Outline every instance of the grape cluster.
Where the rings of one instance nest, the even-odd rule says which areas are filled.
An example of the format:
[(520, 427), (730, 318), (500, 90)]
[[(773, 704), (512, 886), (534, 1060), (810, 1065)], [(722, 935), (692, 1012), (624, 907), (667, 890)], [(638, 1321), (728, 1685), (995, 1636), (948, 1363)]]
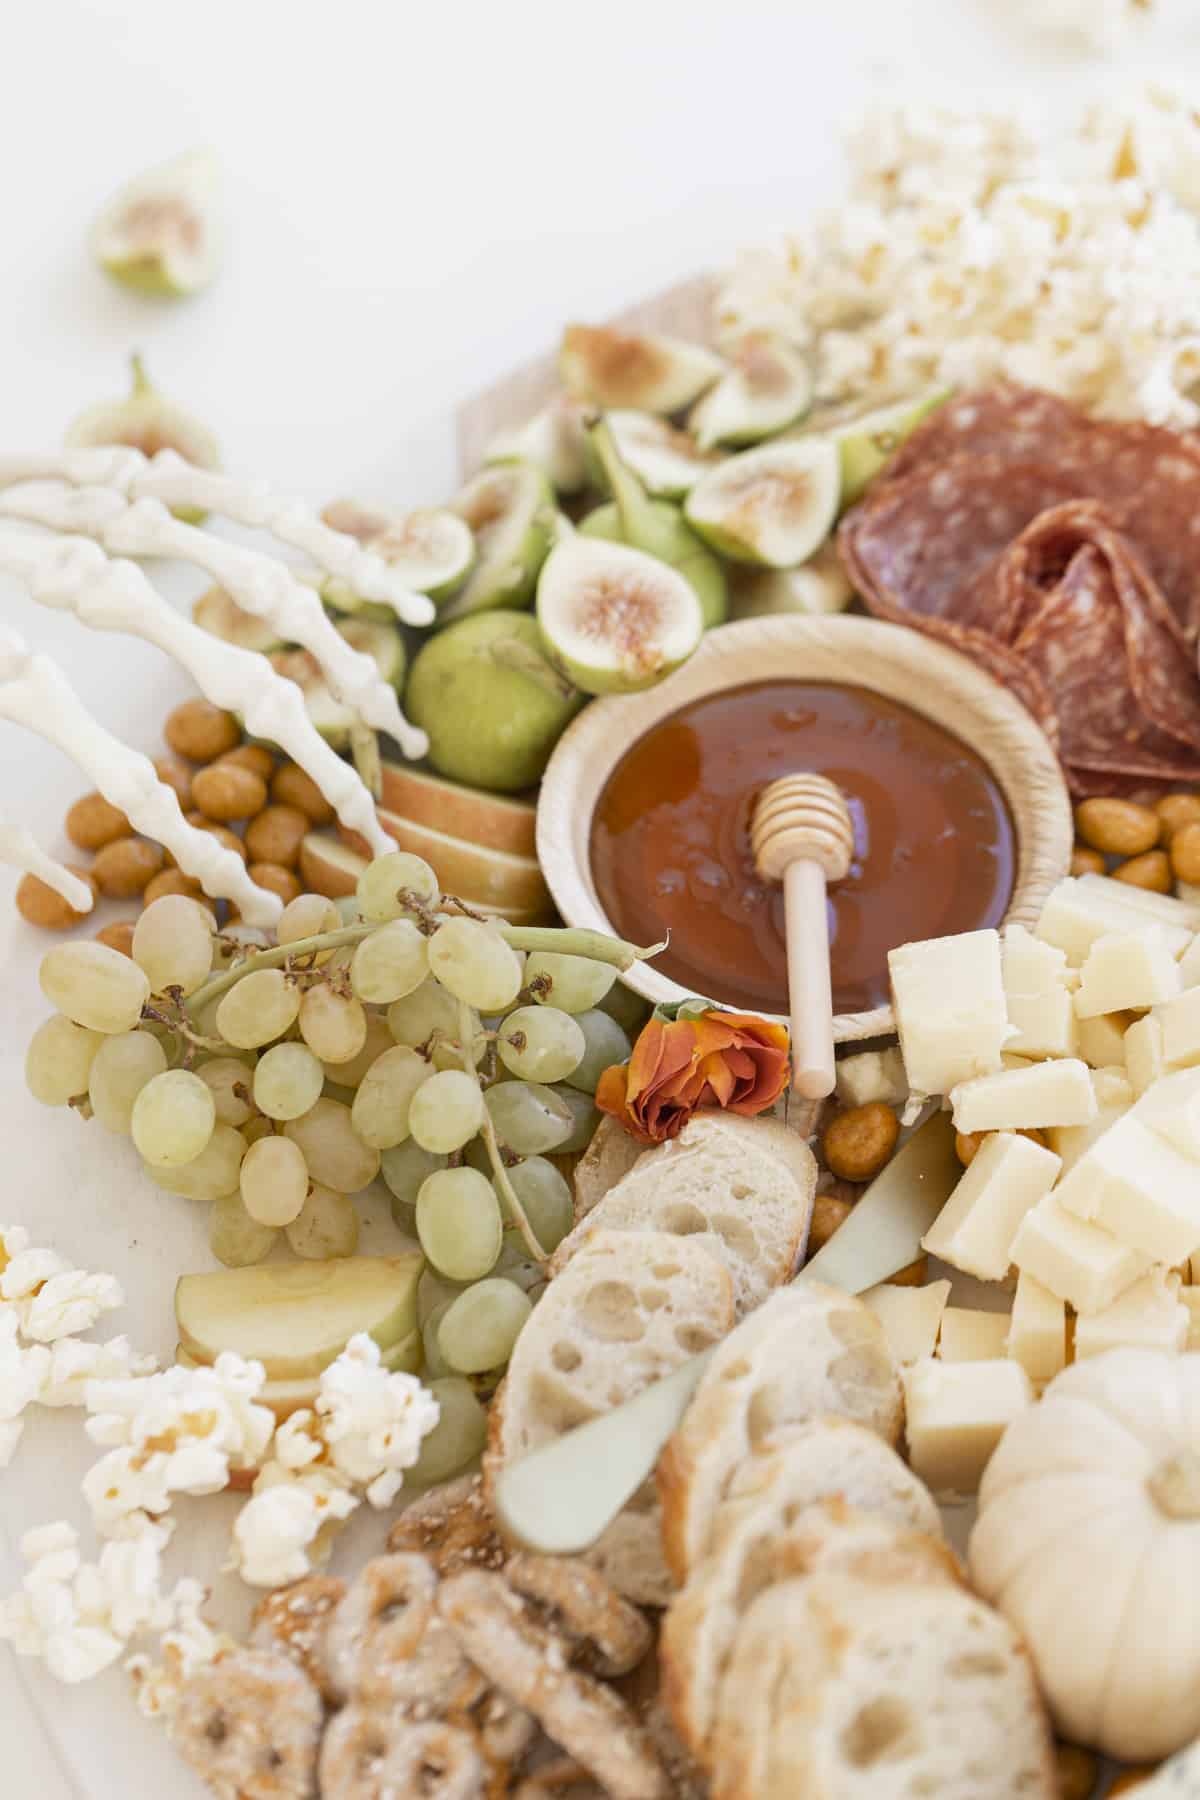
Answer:
[[(418, 1240), (427, 1261), (418, 1305), (427, 1377), (469, 1376), (482, 1385), (504, 1367), (543, 1280), (543, 1263), (573, 1224), (570, 1186), (550, 1156), (583, 1149), (596, 1124), (593, 1094), (602, 1070), (627, 1058), (642, 1004), (616, 981), (616, 966), (571, 953), (572, 934), (520, 931), (470, 916), (442, 899), (434, 871), (419, 857), (396, 851), (369, 864), (348, 901), (303, 894), (286, 905), (272, 947), (248, 950), (219, 935), (206, 905), (178, 894), (153, 901), (137, 922), (130, 958), (97, 942), (73, 941), (54, 948), (41, 963), (40, 985), (58, 1010), (33, 1035), (25, 1061), (28, 1086), (46, 1104), (75, 1106), (110, 1131), (130, 1136), (152, 1181), (167, 1192), (210, 1205), (210, 1244), (217, 1259), (232, 1267), (261, 1262), (283, 1235), (293, 1254), (313, 1260), (351, 1255), (359, 1238), (354, 1196), (382, 1175), (397, 1227)], [(513, 947), (523, 938), (568, 945), (564, 951)]]

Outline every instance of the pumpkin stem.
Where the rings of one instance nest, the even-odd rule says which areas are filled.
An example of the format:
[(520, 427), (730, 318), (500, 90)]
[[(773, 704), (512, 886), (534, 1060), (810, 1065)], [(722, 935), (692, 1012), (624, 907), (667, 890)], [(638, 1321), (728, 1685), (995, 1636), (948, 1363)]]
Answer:
[(1161, 1512), (1168, 1518), (1181, 1520), (1200, 1518), (1200, 1449), (1189, 1448), (1159, 1466), (1147, 1480), (1148, 1491)]

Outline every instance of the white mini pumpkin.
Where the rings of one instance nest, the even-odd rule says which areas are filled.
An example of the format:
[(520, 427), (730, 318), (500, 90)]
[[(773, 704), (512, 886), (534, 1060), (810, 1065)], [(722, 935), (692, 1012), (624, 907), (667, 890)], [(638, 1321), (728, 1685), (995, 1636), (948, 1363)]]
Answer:
[(1060, 1734), (1125, 1761), (1153, 1760), (1173, 1753), (1200, 1733), (1200, 1357), (1130, 1348), (1110, 1352), (1071, 1366), (1051, 1382), (1041, 1402), (1010, 1425), (984, 1474), (968, 1555), (972, 1581), (1024, 1637)]

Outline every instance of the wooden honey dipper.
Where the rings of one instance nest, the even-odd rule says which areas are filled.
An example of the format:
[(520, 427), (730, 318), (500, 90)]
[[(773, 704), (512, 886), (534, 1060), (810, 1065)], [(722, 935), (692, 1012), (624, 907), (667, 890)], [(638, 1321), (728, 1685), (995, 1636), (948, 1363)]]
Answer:
[(765, 880), (782, 881), (784, 890), (793, 1087), (804, 1098), (823, 1098), (833, 1091), (835, 1078), (826, 883), (845, 878), (853, 857), (853, 827), (843, 795), (835, 784), (818, 774), (798, 774), (773, 780), (757, 798), (751, 823), (751, 844), (758, 872)]

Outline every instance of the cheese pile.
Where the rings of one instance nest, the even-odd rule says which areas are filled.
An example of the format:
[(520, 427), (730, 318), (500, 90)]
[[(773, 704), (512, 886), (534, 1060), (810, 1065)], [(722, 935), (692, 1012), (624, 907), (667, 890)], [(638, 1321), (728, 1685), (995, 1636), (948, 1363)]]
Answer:
[(1190, 428), (1200, 415), (1200, 115), (1183, 98), (1155, 89), (1128, 104), (1094, 103), (1064, 129), (1011, 112), (959, 114), (922, 106), (875, 107), (850, 137), (851, 184), (847, 198), (804, 233), (774, 248), (746, 255), (725, 282), (717, 304), (722, 331), (731, 338), (749, 327), (780, 331), (814, 357), (817, 401), (871, 407), (930, 383), (975, 386), (1003, 378), (1052, 391), (1098, 413)]
[(1124, 1345), (1175, 1351), (1200, 1346), (1200, 905), (1088, 874), (1061, 881), (1048, 898), (1034, 934), (1017, 925), (903, 946), (888, 958), (906, 1080), (915, 1096), (945, 1096), (956, 1132), (986, 1135), (922, 1244), (940, 1262), (986, 1283), (1017, 1277), (1010, 1314), (947, 1306), (949, 1281), (914, 1289), (885, 1285), (868, 1295), (906, 1372), (910, 1453), (915, 1470), (936, 1490), (971, 1491), (1004, 1428), (1068, 1362)]

